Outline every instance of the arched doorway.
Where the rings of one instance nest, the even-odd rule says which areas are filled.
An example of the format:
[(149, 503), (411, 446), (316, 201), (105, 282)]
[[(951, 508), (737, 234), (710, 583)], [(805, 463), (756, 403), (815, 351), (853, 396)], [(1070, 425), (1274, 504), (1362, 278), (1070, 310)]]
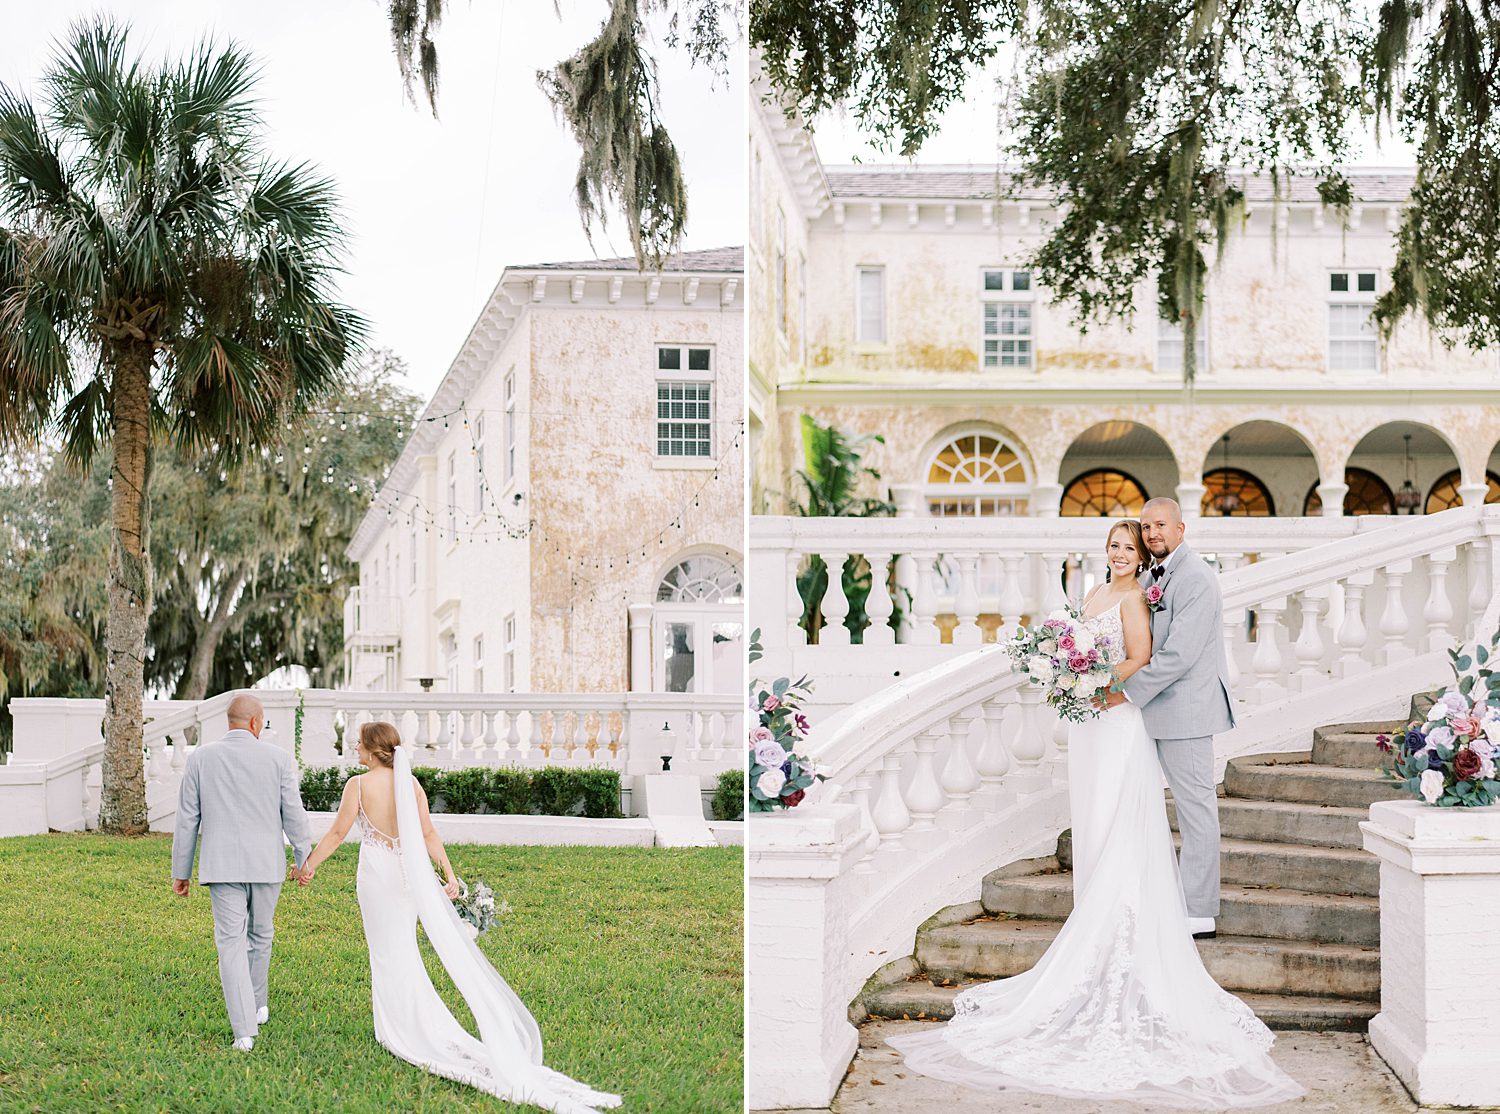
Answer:
[[(1359, 468), (1349, 468), (1345, 470), (1344, 483), (1348, 489), (1343, 500), (1343, 512), (1344, 516), (1387, 515), (1394, 514), (1396, 510), (1393, 492), (1381, 477), (1367, 470)], [(1321, 516), (1323, 512), (1322, 499), (1317, 490), (1318, 484), (1314, 483), (1309, 489), (1304, 501), (1303, 516)]]
[[(1140, 506), (1150, 495), (1174, 495), (1179, 479), (1177, 464), (1169, 445), (1156, 431), (1141, 423), (1125, 420), (1111, 420), (1093, 425), (1074, 438), (1061, 462), (1058, 475), (1065, 488), (1059, 513), (1066, 516), (1108, 514), (1121, 516), (1139, 514)], [(1114, 507), (1128, 508), (1117, 512)]]
[(1029, 464), (1021, 452), (1002, 434), (989, 428), (974, 428), (949, 435), (926, 457), (923, 474), (924, 500), (928, 514), (937, 517), (1020, 516), (1029, 512), (1033, 478)]
[(1266, 517), (1275, 515), (1274, 500), (1265, 484), (1251, 472), (1236, 468), (1217, 468), (1204, 473), (1202, 481), (1205, 490), (1200, 503), (1200, 512), (1204, 517), (1231, 516)]
[(1422, 514), (1432, 493), (1446, 473), (1458, 471), (1457, 455), (1449, 442), (1435, 429), (1415, 422), (1397, 421), (1378, 426), (1364, 435), (1349, 456), (1348, 469), (1368, 472), (1379, 478), (1392, 493), (1393, 514)]
[(1199, 509), (1204, 516), (1270, 516), (1300, 511), (1307, 486), (1317, 484), (1320, 471), (1308, 440), (1294, 428), (1278, 422), (1258, 419), (1235, 426), (1221, 434), (1206, 454), (1202, 468), (1203, 495)]
[(1083, 473), (1072, 480), (1063, 491), (1059, 515), (1067, 517), (1138, 517), (1149, 497), (1143, 485), (1132, 476), (1124, 471), (1106, 468), (1097, 468)]
[(658, 579), (652, 616), (653, 644), (652, 688), (660, 692), (738, 692), (742, 681), (744, 579), (739, 565), (722, 551), (680, 553), (667, 564)]

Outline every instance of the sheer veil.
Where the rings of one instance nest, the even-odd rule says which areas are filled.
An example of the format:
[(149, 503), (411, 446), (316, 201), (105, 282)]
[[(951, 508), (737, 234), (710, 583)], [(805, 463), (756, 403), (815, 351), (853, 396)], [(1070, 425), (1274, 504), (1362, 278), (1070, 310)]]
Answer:
[(509, 1089), (511, 1101), (532, 1103), (554, 1110), (573, 1112), (620, 1105), (619, 1096), (596, 1091), (544, 1066), (540, 1029), (528, 1009), (471, 939), (430, 864), (415, 799), (408, 746), (402, 744), (394, 749), (394, 787), (401, 865), (409, 893), (430, 943), (475, 1018), (493, 1077)]

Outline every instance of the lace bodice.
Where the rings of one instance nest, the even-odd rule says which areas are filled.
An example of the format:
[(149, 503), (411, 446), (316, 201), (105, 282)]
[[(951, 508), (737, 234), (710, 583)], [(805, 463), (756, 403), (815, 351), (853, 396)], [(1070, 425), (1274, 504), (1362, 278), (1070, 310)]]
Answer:
[(362, 808), (362, 786), (357, 776), (355, 780), (359, 803), (356, 824), (362, 845), (369, 844), (391, 850), (399, 850), (400, 843), (399, 838), (388, 835), (372, 823)]
[(1103, 639), (1109, 642), (1104, 656), (1110, 664), (1117, 665), (1125, 659), (1123, 625), (1121, 617), (1121, 603), (1117, 603), (1098, 615), (1082, 619), (1083, 624), (1094, 636), (1098, 645)]

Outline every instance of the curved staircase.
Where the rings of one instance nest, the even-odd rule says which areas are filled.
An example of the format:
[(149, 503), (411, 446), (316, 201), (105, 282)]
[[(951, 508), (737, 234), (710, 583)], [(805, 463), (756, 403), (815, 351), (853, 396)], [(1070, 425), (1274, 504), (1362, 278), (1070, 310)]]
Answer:
[[(1338, 724), (1314, 730), (1311, 751), (1231, 758), (1220, 789), (1222, 899), (1217, 938), (1197, 941), (1209, 974), (1252, 1007), (1270, 1028), (1363, 1031), (1380, 1006), (1378, 860), (1363, 849), (1359, 827), (1373, 801), (1402, 797), (1404, 792), (1381, 777), (1375, 735), (1400, 729), (1405, 721)], [(903, 970), (917, 969), (904, 981), (881, 984), (879, 974), (855, 1002), (855, 1013), (882, 1018), (947, 1020), (956, 992), (975, 982), (1015, 975), (1029, 969), (1044, 952), (1072, 908), (1071, 832), (1063, 832), (1054, 855), (1013, 863), (986, 876), (980, 902), (943, 909), (918, 930), (914, 954)], [(1411, 700), (1411, 718), (1423, 717), (1433, 698), (1424, 694)], [(1169, 798), (1167, 805), (1176, 840), (1176, 815)]]

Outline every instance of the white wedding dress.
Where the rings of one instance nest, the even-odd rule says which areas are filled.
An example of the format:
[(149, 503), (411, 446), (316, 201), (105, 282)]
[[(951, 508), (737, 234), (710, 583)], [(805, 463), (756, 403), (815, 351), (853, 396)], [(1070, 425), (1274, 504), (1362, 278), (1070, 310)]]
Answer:
[[(1023, 1090), (1089, 1099), (1116, 1098), (1163, 1106), (1219, 1109), (1283, 1102), (1305, 1092), (1269, 1058), (1274, 1036), (1245, 1004), (1218, 986), (1204, 968), (1187, 926), (1187, 914), (1164, 804), (1161, 768), (1138, 707), (1126, 702), (1068, 730), (1068, 766), (1072, 827), (1074, 909), (1045, 953), (1029, 972), (967, 988), (955, 998), (955, 1017), (945, 1025), (888, 1039), (918, 1073), (984, 1090)], [(1112, 635), (1111, 661), (1124, 660), (1119, 605), (1085, 622), (1094, 633)]]
[[(562, 1114), (597, 1114), (597, 1108), (620, 1106), (620, 1097), (591, 1089), (543, 1065), (540, 1031), (531, 1014), (471, 939), (432, 869), (422, 835), (406, 746), (398, 746), (393, 769), (398, 833), (393, 837), (376, 829), (360, 808), (357, 823), (361, 838), (356, 888), (370, 957), (374, 1029), (377, 1040), (393, 1054), (433, 1073), (472, 1086), (513, 1103), (528, 1103)], [(472, 1012), (481, 1035), (477, 1040), (455, 1019), (432, 985), (419, 950), (416, 932), (418, 918), (438, 956)]]

